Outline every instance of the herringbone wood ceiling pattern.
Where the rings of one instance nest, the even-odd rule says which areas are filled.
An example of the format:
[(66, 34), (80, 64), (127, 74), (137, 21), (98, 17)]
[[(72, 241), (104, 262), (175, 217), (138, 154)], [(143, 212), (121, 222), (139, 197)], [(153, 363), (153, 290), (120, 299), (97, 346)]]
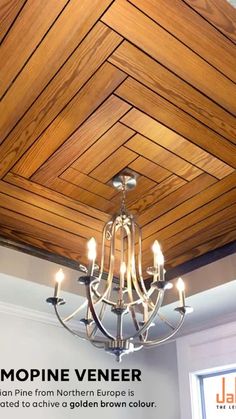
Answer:
[(86, 240), (93, 235), (100, 243), (103, 224), (119, 208), (119, 197), (110, 184), (111, 178), (124, 168), (129, 168), (138, 175), (138, 187), (128, 195), (128, 206), (136, 216), (143, 229), (143, 266), (150, 266), (150, 248), (155, 237), (161, 242), (168, 267), (173, 267), (236, 239), (236, 146), (236, 88), (236, 10), (224, 0), (80, 0), (0, 0), (0, 37), (1, 41), (0, 62), (0, 235), (82, 262), (86, 261)]

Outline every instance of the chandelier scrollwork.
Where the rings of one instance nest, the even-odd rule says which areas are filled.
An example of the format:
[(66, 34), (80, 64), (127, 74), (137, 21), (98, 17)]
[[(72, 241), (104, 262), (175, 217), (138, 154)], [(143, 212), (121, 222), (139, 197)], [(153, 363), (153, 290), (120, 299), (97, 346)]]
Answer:
[[(142, 271), (142, 243), (141, 230), (134, 217), (126, 208), (126, 192), (136, 186), (136, 180), (134, 176), (124, 172), (113, 178), (113, 184), (116, 189), (120, 190), (122, 194), (121, 207), (119, 214), (105, 224), (102, 235), (100, 268), (96, 265), (97, 247), (95, 239), (91, 238), (88, 243), (88, 257), (89, 263), (84, 275), (79, 278), (79, 282), (85, 286), (86, 298), (84, 303), (70, 315), (63, 319), (59, 313), (59, 306), (66, 303), (60, 296), (61, 283), (64, 278), (63, 270), (59, 270), (56, 276), (54, 295), (46, 300), (54, 306), (57, 318), (64, 328), (73, 334), (92, 343), (95, 347), (104, 349), (108, 352), (115, 355), (119, 363), (123, 355), (148, 347), (154, 347), (172, 338), (182, 326), (186, 314), (192, 311), (191, 307), (185, 305), (185, 285), (180, 277), (177, 283), (177, 287), (179, 294), (179, 306), (174, 309), (180, 318), (175, 325), (159, 313), (165, 294), (173, 285), (165, 279), (164, 258), (159, 244), (156, 240), (152, 246), (153, 256), (153, 266), (146, 269), (152, 280), (151, 285), (146, 286)], [(157, 318), (170, 329), (166, 335), (156, 338), (149, 338), (149, 331)], [(85, 326), (85, 333), (70, 328), (70, 321), (84, 310), (86, 314), (80, 321)], [(113, 314), (113, 326), (109, 331), (105, 324), (105, 316), (108, 310)], [(103, 280), (106, 265), (107, 279)], [(117, 266), (119, 274), (117, 278)]]

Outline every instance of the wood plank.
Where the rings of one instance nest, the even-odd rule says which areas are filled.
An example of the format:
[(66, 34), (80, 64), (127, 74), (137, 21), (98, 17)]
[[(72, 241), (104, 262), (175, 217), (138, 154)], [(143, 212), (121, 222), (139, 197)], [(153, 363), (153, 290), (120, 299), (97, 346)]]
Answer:
[(187, 47), (145, 15), (125, 0), (116, 0), (102, 17), (101, 20), (107, 24), (123, 36), (177, 75), (208, 96), (226, 109), (231, 112), (236, 113), (235, 92), (236, 89), (234, 84)]
[[(68, 243), (63, 243), (61, 235), (60, 239), (56, 233), (55, 235), (57, 229), (52, 229), (52, 231), (47, 232), (47, 235), (52, 237), (45, 238), (42, 229), (43, 223), (35, 223), (34, 227), (21, 220), (21, 224), (17, 230), (15, 227), (15, 221), (12, 221), (12, 217), (7, 217), (1, 213), (6, 210), (0, 208), (1, 219), (0, 226), (0, 230), (1, 234), (8, 239), (18, 242), (30, 245), (39, 249), (42, 249), (48, 252), (57, 254), (61, 256), (66, 257), (70, 259), (75, 260), (79, 263), (81, 262), (82, 258), (83, 251), (82, 247), (78, 249), (79, 241), (77, 236), (77, 241), (75, 244), (77, 247), (72, 248)], [(84, 243), (85, 248), (87, 243)], [(7, 225), (12, 225), (11, 227)]]
[[(12, 131), (7, 138), (8, 143), (26, 144), (29, 147), (49, 125), (87, 81), (104, 61), (117, 45), (120, 41), (120, 37), (104, 25), (102, 23), (98, 23), (85, 38), (62, 68), (56, 75)], [(15, 166), (15, 172), (24, 176), (28, 174), (24, 172), (25, 171), (24, 158)]]
[(73, 134), (76, 130), (111, 93), (115, 87), (117, 87), (126, 76), (109, 63), (105, 63), (66, 106), (43, 133), (27, 152), (26, 151), (31, 143), (32, 139), (23, 142), (20, 140), (13, 144), (6, 140), (0, 147), (0, 152), (2, 159), (0, 166), (0, 175), (3, 176), (24, 153), (26, 153), (21, 163), (24, 167), (24, 176), (29, 177), (47, 160), (49, 156), (53, 154), (65, 141), (69, 136)]
[[(43, 249), (66, 257), (75, 260), (79, 263), (83, 262), (86, 266), (88, 262), (87, 257), (87, 240), (75, 234), (70, 233), (48, 225), (15, 212), (11, 210), (7, 210), (0, 207), (0, 232), (8, 238), (35, 246)], [(101, 247), (98, 245), (97, 254), (97, 260), (100, 264), (101, 251)], [(105, 251), (105, 269), (107, 269), (108, 249), (106, 246)], [(119, 252), (117, 249), (116, 251), (119, 257)]]
[(109, 217), (106, 213), (83, 204), (81, 204), (77, 201), (67, 197), (62, 194), (56, 192), (39, 184), (37, 184), (29, 180), (22, 177), (18, 176), (13, 173), (9, 172), (4, 179), (7, 183), (10, 183), (23, 189), (23, 190), (30, 191), (35, 194), (62, 205), (63, 207), (70, 208), (82, 214), (88, 215), (88, 216), (100, 221), (104, 223), (108, 221)]
[(101, 240), (101, 233), (100, 233), (93, 229), (56, 214), (32, 204), (19, 200), (13, 197), (0, 192), (0, 207), (10, 210), (14, 208), (14, 211), (18, 213), (52, 226), (56, 227), (60, 229), (83, 237), (87, 239), (93, 236), (100, 242)]
[(175, 155), (162, 147), (139, 134), (137, 134), (129, 140), (124, 146), (143, 156), (164, 168), (188, 181), (189, 181), (200, 175), (202, 172), (201, 170)]
[(26, 1), (27, 0), (3, 0), (1, 1), (0, 10), (0, 43), (6, 34), (11, 25), (17, 16), (17, 15), (22, 7)]
[[(235, 188), (235, 183), (236, 173), (235, 173), (210, 186), (206, 189), (167, 212), (157, 219), (146, 225), (143, 229), (143, 237), (147, 239), (150, 244), (156, 235), (156, 233), (162, 230), (163, 234), (173, 235), (181, 231), (181, 228), (187, 228), (189, 221), (189, 227), (197, 221), (198, 214), (195, 210), (201, 209), (200, 213), (202, 218), (203, 217), (207, 216), (207, 205), (212, 201), (216, 200), (216, 202), (221, 201), (220, 196)], [(189, 218), (185, 217), (190, 214)]]
[(136, 81), (128, 77), (124, 82), (116, 91), (117, 95), (125, 100), (134, 106), (168, 127), (183, 137), (189, 140), (233, 167), (236, 167), (235, 146), (230, 142), (221, 137), (206, 127), (186, 113), (184, 115), (181, 110), (170, 103)]
[(168, 255), (168, 259), (172, 259), (182, 251), (184, 253), (188, 251), (188, 249), (199, 245), (200, 244), (219, 236), (226, 233), (234, 231), (234, 236), (236, 239), (236, 205), (232, 203), (232, 205), (223, 209), (204, 220), (195, 225), (189, 229), (184, 230), (182, 233), (171, 238), (171, 242), (173, 240), (171, 247), (166, 243), (167, 248), (166, 253)]
[(235, 232), (235, 228), (233, 230), (223, 234), (224, 235), (217, 236), (210, 240), (205, 242), (206, 243), (201, 243), (193, 248), (194, 249), (188, 249), (188, 251), (183, 254), (181, 250), (180, 254), (171, 259), (168, 263), (168, 265), (170, 268), (178, 266), (183, 263), (194, 259), (195, 258), (214, 250), (219, 249), (224, 246), (236, 240)]
[(149, 208), (157, 202), (164, 198), (187, 183), (185, 180), (174, 175), (172, 175), (163, 181), (158, 185), (152, 189), (140, 199), (136, 201), (129, 205), (129, 209), (132, 214), (139, 214), (139, 215)]
[(100, 182), (88, 176), (83, 173), (80, 172), (72, 167), (70, 167), (59, 177), (66, 181), (71, 183), (93, 193), (102, 197), (106, 199), (111, 199), (118, 193), (115, 189), (110, 186)]
[(114, 176), (129, 165), (131, 162), (137, 158), (137, 154), (132, 151), (125, 148), (122, 146), (118, 149), (110, 156), (92, 171), (90, 175), (101, 182), (105, 183), (111, 180), (113, 176)]
[(80, 212), (74, 209), (69, 208), (63, 205), (59, 202), (53, 202), (52, 200), (42, 196), (40, 196), (31, 190), (27, 190), (0, 180), (0, 192), (22, 201), (40, 208), (67, 219), (73, 221), (86, 227), (87, 225), (90, 228), (100, 232), (102, 231), (104, 225), (104, 221), (94, 218), (86, 214)]
[(57, 177), (47, 182), (47, 186), (56, 191), (81, 203), (110, 214), (113, 214), (115, 210), (115, 206), (111, 200), (105, 199), (98, 195), (88, 191), (80, 187), (67, 182), (62, 179)]
[(42, 91), (47, 84), (68, 58), (107, 7), (111, 2), (111, 0), (85, 0), (81, 3), (76, 0), (71, 0), (65, 9), (35, 52), (30, 59), (15, 81), (14, 84), (0, 104), (0, 112), (1, 116), (0, 125), (0, 138), (5, 138), (16, 123)]
[[(32, 178), (39, 183), (45, 183), (47, 182), (56, 176), (58, 176), (68, 167), (92, 145), (121, 117), (131, 108), (127, 103), (112, 95), (82, 124), (79, 128), (45, 163), (35, 174)], [(86, 105), (87, 99), (85, 94), (84, 99)], [(26, 167), (28, 167), (28, 160), (26, 163)]]
[[(219, 199), (216, 199), (203, 207), (205, 208), (200, 208), (172, 224), (163, 229), (151, 238), (144, 240), (143, 245), (144, 250), (143, 255), (144, 260), (150, 260), (150, 250), (154, 237), (158, 239), (161, 243), (165, 257), (169, 258), (168, 253), (176, 246), (183, 243), (191, 238), (191, 242), (188, 247), (191, 249), (194, 245), (194, 240), (199, 239), (199, 243), (210, 240), (211, 239), (210, 235), (211, 225), (218, 236), (219, 236), (226, 232), (221, 227), (221, 223), (225, 221), (225, 216), (229, 217), (229, 225), (235, 234), (234, 224), (236, 220), (235, 216), (236, 198), (236, 192), (235, 189), (221, 196)], [(205, 240), (201, 239), (198, 236), (202, 230), (205, 235)]]
[(0, 92), (0, 98), (9, 87), (32, 53), (38, 45), (45, 34), (60, 13), (63, 8), (66, 4), (68, 0), (29, 0), (25, 5), (12, 28), (7, 37), (2, 44), (0, 52), (0, 71), (1, 75)]
[(199, 195), (200, 192), (205, 191), (205, 189), (216, 182), (214, 178), (206, 174), (202, 174), (191, 182), (189, 182), (155, 203), (154, 205), (150, 207), (138, 217), (138, 219), (142, 226), (147, 226), (143, 228), (143, 236), (144, 238), (156, 231), (158, 225), (162, 225), (162, 220), (161, 215), (166, 214), (165, 220), (167, 218), (173, 221), (174, 217), (171, 211), (186, 201), (194, 197)]
[[(183, 2), (177, 0), (173, 0), (170, 2), (166, 2), (166, 0), (158, 0), (158, 8), (157, 5), (156, 0), (131, 0), (132, 5), (133, 4), (152, 19), (159, 25), (163, 27), (169, 32), (203, 58), (209, 63), (228, 77), (235, 82), (236, 80), (235, 64), (236, 60), (236, 49), (233, 47), (231, 42), (224, 37), (200, 16)], [(199, 42), (199, 37), (201, 38), (201, 42)], [(221, 60), (223, 56), (225, 60)]]
[(82, 172), (88, 174), (97, 166), (110, 155), (118, 148), (122, 145), (133, 135), (134, 135), (134, 131), (118, 122), (113, 126), (104, 134), (89, 148), (72, 164), (73, 168)]
[(185, 0), (185, 2), (189, 4), (193, 9), (220, 31), (227, 37), (236, 43), (236, 10), (228, 1), (224, 0)]
[(215, 157), (201, 149), (201, 148), (193, 144), (148, 116), (136, 109), (132, 109), (122, 118), (122, 122), (134, 129), (141, 134), (149, 138), (158, 144), (188, 161), (208, 173), (219, 179), (221, 179), (234, 171), (234, 169)]
[(124, 41), (109, 58), (109, 61), (128, 74), (156, 92), (181, 109), (186, 112), (231, 141), (236, 142), (236, 123), (234, 117), (214, 102), (180, 78), (151, 58), (143, 52), (126, 41)]
[(161, 183), (163, 180), (172, 175), (172, 173), (164, 168), (141, 156), (134, 161), (129, 165), (129, 169), (130, 168), (136, 172), (145, 176), (151, 179), (157, 183)]

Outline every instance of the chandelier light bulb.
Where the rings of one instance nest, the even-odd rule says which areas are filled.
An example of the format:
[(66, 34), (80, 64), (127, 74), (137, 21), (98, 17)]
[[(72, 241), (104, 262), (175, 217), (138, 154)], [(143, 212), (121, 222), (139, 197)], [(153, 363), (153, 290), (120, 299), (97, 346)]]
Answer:
[(178, 291), (182, 292), (185, 291), (185, 284), (181, 277), (180, 276), (177, 283), (177, 287)]
[(64, 273), (62, 269), (59, 269), (55, 276), (55, 279), (57, 283), (61, 283), (64, 279), (65, 277)]
[(95, 261), (96, 257), (96, 241), (93, 236), (88, 242), (87, 244), (88, 250), (88, 259), (91, 261)]
[(125, 275), (126, 271), (126, 263), (123, 261), (121, 264), (120, 269), (120, 273), (121, 275)]
[(64, 273), (62, 269), (59, 269), (55, 276), (55, 283), (54, 296), (55, 298), (59, 298), (60, 291), (61, 287), (61, 284), (64, 279)]
[(161, 252), (161, 248), (159, 242), (156, 240), (155, 240), (152, 246), (152, 250), (154, 254), (158, 255), (159, 252)]
[(181, 279), (183, 278), (179, 278), (177, 284), (177, 288), (179, 292), (179, 297), (180, 307), (185, 307), (185, 285), (183, 280)]

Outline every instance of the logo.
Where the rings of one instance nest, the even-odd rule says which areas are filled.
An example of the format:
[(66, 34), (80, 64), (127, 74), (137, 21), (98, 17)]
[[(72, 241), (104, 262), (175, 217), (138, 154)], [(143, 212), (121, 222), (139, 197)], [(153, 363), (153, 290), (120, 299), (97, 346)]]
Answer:
[(217, 409), (229, 409), (236, 410), (236, 377), (221, 377), (220, 382), (220, 390), (216, 395), (216, 403)]

